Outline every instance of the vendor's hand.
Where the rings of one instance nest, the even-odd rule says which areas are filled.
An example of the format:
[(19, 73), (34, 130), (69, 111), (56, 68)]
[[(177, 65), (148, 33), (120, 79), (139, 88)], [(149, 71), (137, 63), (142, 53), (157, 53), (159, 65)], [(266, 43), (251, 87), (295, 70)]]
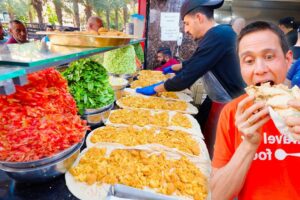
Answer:
[(254, 97), (252, 96), (248, 96), (239, 103), (237, 109), (235, 117), (235, 124), (239, 131), (243, 134), (244, 138), (244, 140), (248, 142), (251, 146), (258, 147), (261, 141), (262, 135), (261, 137), (260, 130), (261, 128), (270, 118), (268, 109), (263, 102), (253, 103), (254, 101)]
[(175, 64), (173, 65), (172, 66), (172, 70), (176, 72), (181, 70), (182, 68), (182, 64)]
[[(292, 134), (293, 136), (296, 140), (300, 140), (300, 116), (290, 116), (292, 117), (287, 117), (285, 120), (286, 123), (289, 128), (289, 130)], [(291, 100), (288, 102), (289, 106), (290, 106), (298, 110), (300, 110), (300, 104), (299, 100)]]
[(157, 93), (155, 90), (155, 87), (163, 83), (164, 82), (160, 82), (146, 87), (141, 88), (137, 88), (136, 91), (138, 93), (146, 95), (153, 95)]
[(175, 72), (172, 68), (173, 65), (169, 66), (163, 69), (163, 74), (175, 73)]

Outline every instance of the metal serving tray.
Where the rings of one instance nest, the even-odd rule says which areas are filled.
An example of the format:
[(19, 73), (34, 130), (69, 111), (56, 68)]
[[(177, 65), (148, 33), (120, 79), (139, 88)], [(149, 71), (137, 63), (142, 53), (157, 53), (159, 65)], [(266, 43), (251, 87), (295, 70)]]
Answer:
[(78, 32), (37, 32), (37, 34), (48, 35), (48, 36), (50, 40), (51, 44), (67, 46), (86, 47), (111, 47), (125, 45), (129, 43), (131, 39), (135, 39), (134, 38), (133, 36), (123, 37), (125, 36), (114, 36), (104, 35), (106, 36), (89, 34)]

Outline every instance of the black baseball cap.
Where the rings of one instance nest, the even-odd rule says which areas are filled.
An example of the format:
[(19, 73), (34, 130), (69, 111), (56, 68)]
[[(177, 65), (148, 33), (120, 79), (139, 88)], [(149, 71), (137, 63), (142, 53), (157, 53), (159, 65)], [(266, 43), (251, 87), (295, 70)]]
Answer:
[(295, 23), (295, 18), (293, 17), (285, 17), (280, 19), (278, 20), (280, 21), (278, 21), (280, 25), (290, 25)]
[(165, 47), (160, 47), (157, 52), (158, 53), (163, 53), (163, 54), (171, 56), (172, 54), (171, 50), (169, 49), (171, 48)]
[(185, 16), (193, 10), (199, 7), (209, 7), (213, 9), (216, 9), (222, 6), (224, 2), (224, 0), (185, 0), (185, 1), (181, 7), (180, 14), (182, 19), (184, 19)]

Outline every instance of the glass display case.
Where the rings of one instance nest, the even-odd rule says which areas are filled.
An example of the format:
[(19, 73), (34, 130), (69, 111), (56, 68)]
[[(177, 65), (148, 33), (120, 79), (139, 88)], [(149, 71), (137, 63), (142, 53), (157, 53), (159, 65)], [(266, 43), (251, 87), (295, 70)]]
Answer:
[[(27, 74), (50, 67), (66, 64), (75, 60), (76, 60), (115, 49), (123, 46), (106, 47), (98, 48), (84, 48), (63, 46), (55, 45), (51, 45), (38, 41), (29, 43), (21, 44), (16, 44), (4, 45), (0, 47), (0, 94), (10, 94), (14, 93), (15, 89), (14, 84), (20, 85), (24, 85), (26, 82), (26, 74)], [(128, 45), (138, 43), (144, 40), (142, 39), (138, 40), (132, 40)]]
[[(50, 67), (66, 64), (76, 60), (126, 46), (109, 47), (99, 48), (84, 48), (50, 45), (39, 42), (30, 42), (32, 43), (20, 44), (4, 45), (0, 47), (0, 94), (4, 95), (8, 95), (15, 92), (15, 85), (25, 85), (27, 82), (27, 74), (28, 74)], [(4, 171), (0, 170), (0, 199), (40, 199), (44, 200), (61, 199), (75, 200), (78, 199), (70, 193), (65, 183), (64, 176), (58, 177), (54, 180), (37, 184), (22, 182), (18, 182), (8, 176)], [(127, 45), (139, 43), (145, 39), (141, 39), (139, 40), (133, 40)]]

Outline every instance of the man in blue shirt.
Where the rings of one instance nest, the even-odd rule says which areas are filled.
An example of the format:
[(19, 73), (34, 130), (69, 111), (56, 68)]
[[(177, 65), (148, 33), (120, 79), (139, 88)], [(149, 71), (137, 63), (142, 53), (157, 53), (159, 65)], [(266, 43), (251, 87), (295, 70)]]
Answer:
[(287, 79), (291, 81), (291, 86), (295, 86), (295, 85), (299, 87), (300, 87), (300, 57), (291, 67), (288, 72), (287, 77)]
[(152, 95), (157, 92), (172, 91), (181, 91), (189, 87), (202, 77), (203, 84), (208, 96), (200, 108), (199, 114), (196, 117), (202, 129), (205, 139), (207, 145), (211, 155), (212, 155), (215, 138), (216, 127), (220, 111), (225, 104), (234, 98), (241, 95), (244, 91), (244, 83), (241, 76), (238, 60), (236, 53), (236, 35), (230, 25), (218, 25), (213, 18), (214, 9), (221, 7), (224, 0), (186, 0), (181, 7), (181, 17), (184, 22), (185, 33), (189, 35), (195, 40), (199, 40), (198, 47), (190, 59), (185, 61), (180, 65), (174, 65), (168, 68), (164, 69), (165, 73), (177, 71), (176, 76), (163, 83), (142, 88), (135, 90), (138, 92), (147, 95)]

